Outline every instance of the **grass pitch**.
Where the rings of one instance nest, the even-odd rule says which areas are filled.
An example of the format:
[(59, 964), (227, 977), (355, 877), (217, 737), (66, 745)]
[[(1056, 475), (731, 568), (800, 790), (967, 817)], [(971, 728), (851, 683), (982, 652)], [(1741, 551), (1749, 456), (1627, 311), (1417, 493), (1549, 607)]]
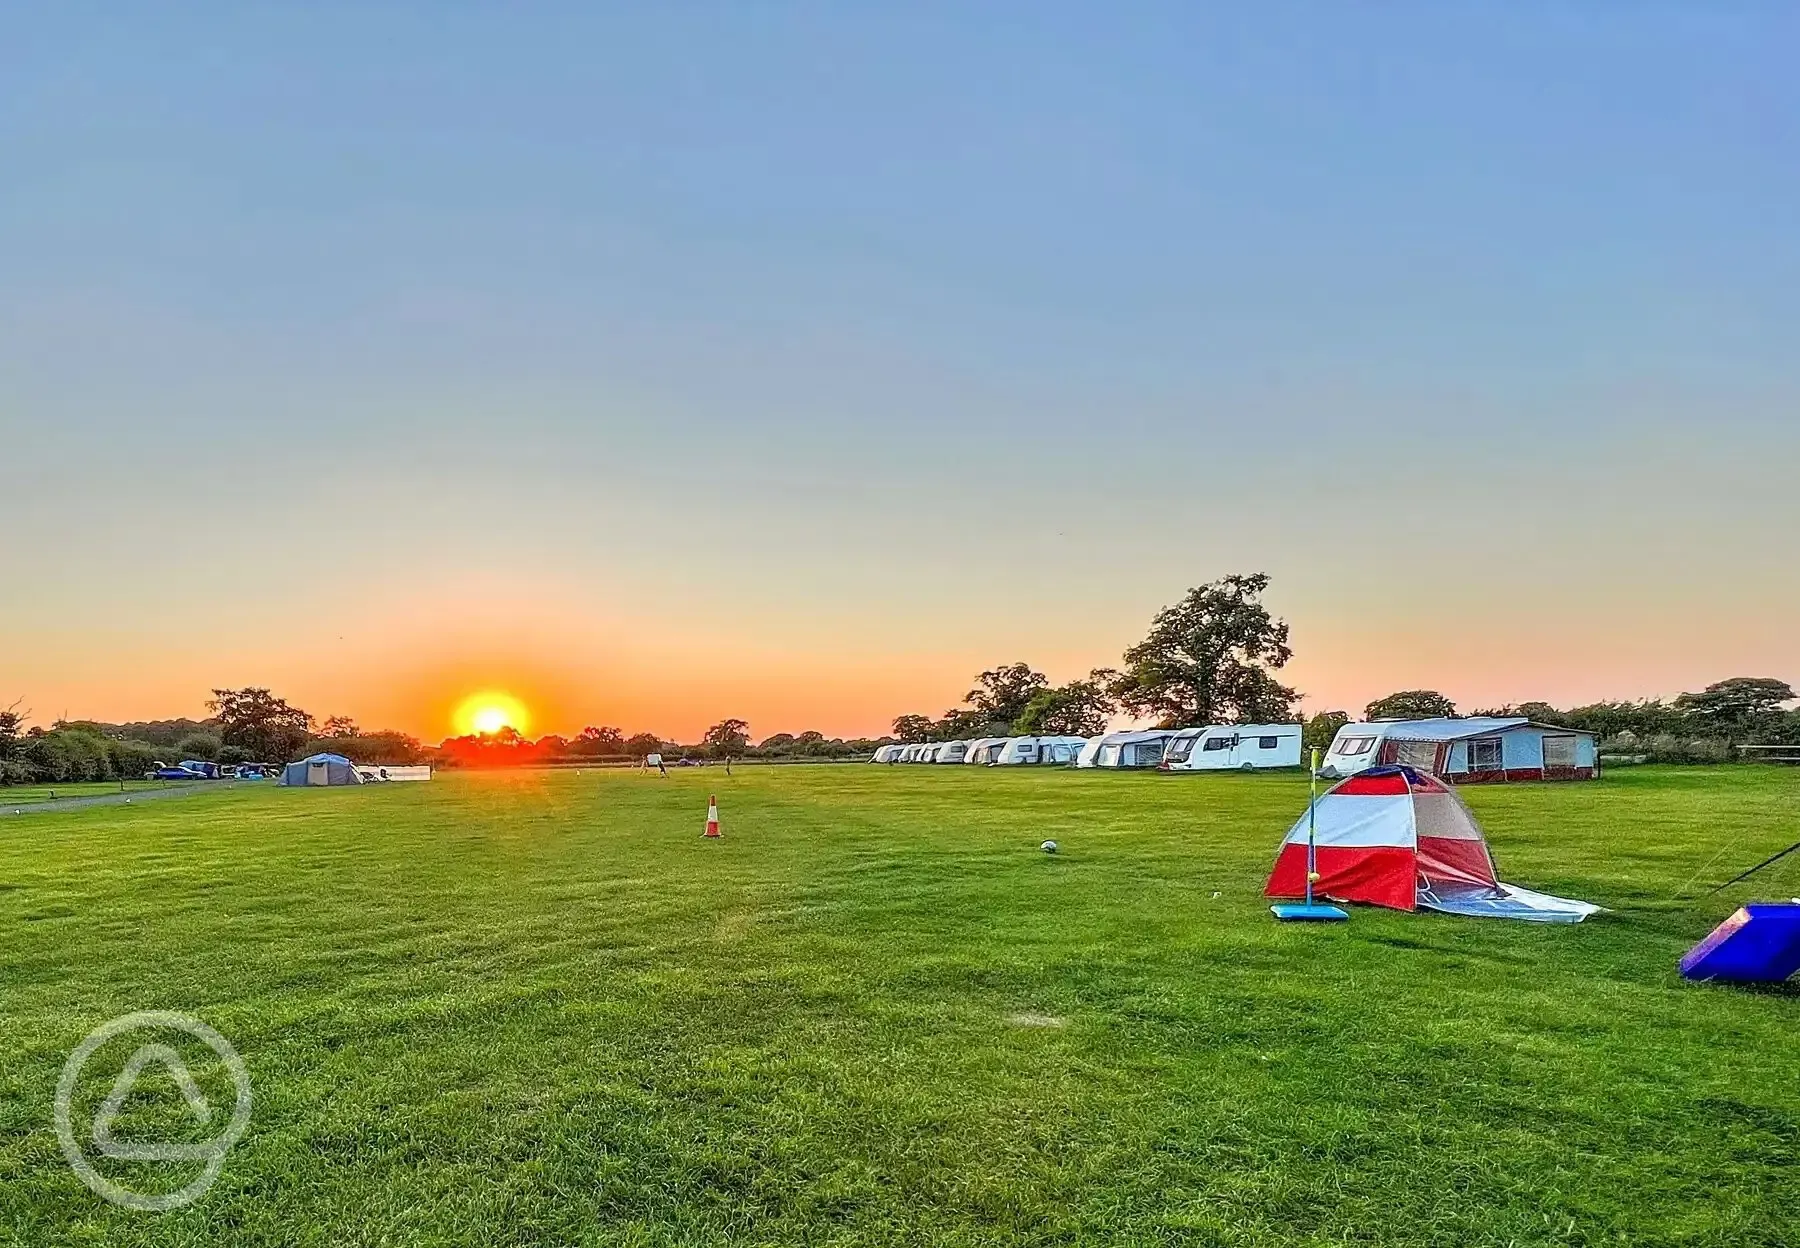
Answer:
[[(160, 790), (171, 787), (171, 782), (134, 780), (68, 782), (49, 784), (0, 787), (0, 811), (61, 800)], [(176, 785), (200, 782), (172, 782)]]
[[(1800, 993), (1684, 985), (1675, 960), (1740, 900), (1800, 892), (1800, 862), (1699, 906), (1675, 899), (1682, 886), (1720, 880), (1799, 836), (1800, 773), (1746, 768), (1625, 771), (1592, 784), (1469, 791), (1506, 879), (1613, 908), (1581, 927), (1556, 927), (1355, 909), (1348, 925), (1277, 925), (1259, 893), (1279, 836), (1305, 805), (1305, 778), (821, 766), (655, 774), (607, 772), (445, 775), (430, 783), (329, 790), (243, 789), (176, 802), (75, 811), (0, 826), (0, 1240), (32, 1245), (1066, 1244), (1788, 1244), (1800, 1219)], [(244, 1056), (256, 1096), (250, 1130), (199, 1203), (165, 1215), (122, 1211), (96, 1199), (66, 1165), (51, 1126), (51, 1101), (66, 1055), (100, 1022), (142, 1009), (183, 1010), (218, 1028)], [(127, 1105), (121, 1133), (198, 1129), (149, 1097)], [(132, 1046), (102, 1048), (76, 1105), (90, 1113)], [(708, 792), (719, 794), (726, 839), (700, 839)], [(210, 1100), (227, 1095), (220, 1070), (195, 1066)], [(126, 1183), (154, 1167), (107, 1162)]]

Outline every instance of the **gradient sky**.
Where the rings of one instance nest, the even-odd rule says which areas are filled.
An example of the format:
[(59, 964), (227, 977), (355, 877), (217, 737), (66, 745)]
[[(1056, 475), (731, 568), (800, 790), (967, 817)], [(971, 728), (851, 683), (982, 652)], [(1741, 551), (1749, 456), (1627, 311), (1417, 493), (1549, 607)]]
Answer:
[(877, 732), (895, 713), (953, 705), (979, 668), (1023, 658), (1063, 679), (1111, 661), (1186, 587), (1234, 571), (1270, 571), (1309, 711), (1427, 684), (1465, 704), (1666, 695), (1736, 673), (1800, 679), (1800, 8), (1787, 3), (1070, 4), (52, 5), (12, 8), (0, 46), (0, 704), (19, 696), (38, 718), (197, 715), (211, 685), (267, 684), (309, 709), (439, 737), (464, 694), (491, 685), (526, 699), (542, 731), (605, 723), (687, 737), (727, 714), (772, 731)]

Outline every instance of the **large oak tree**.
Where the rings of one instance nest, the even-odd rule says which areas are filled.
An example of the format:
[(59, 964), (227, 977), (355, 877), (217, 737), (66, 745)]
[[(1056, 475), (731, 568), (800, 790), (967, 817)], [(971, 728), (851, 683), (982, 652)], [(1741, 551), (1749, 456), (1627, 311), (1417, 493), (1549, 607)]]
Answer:
[(1154, 619), (1148, 637), (1124, 653), (1124, 669), (1110, 689), (1123, 707), (1139, 717), (1155, 717), (1161, 727), (1185, 727), (1231, 722), (1268, 722), (1288, 719), (1299, 694), (1272, 676), (1291, 659), (1288, 624), (1273, 617), (1259, 599), (1271, 581), (1266, 574), (1232, 575), (1190, 590), (1181, 601), (1162, 610)]
[(290, 762), (309, 741), (313, 722), (311, 715), (275, 696), (267, 688), (248, 687), (241, 689), (215, 689), (207, 705), (214, 713), (223, 744), (245, 750), (252, 762)]

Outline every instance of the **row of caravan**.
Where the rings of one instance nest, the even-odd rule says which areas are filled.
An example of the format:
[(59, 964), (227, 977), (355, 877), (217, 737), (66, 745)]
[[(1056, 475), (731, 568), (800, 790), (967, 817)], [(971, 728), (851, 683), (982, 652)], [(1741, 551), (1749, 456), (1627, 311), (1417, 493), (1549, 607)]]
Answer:
[(976, 740), (880, 746), (871, 762), (998, 765), (1055, 765), (1085, 768), (1130, 769), (1154, 768), (1168, 771), (1247, 770), (1301, 766), (1302, 730), (1299, 724), (1213, 726), (1196, 728), (1114, 732), (1091, 738), (1064, 736), (989, 737)]
[(1071, 765), (1086, 742), (1085, 738), (1066, 736), (1023, 736), (1019, 737), (992, 737), (961, 741), (881, 746), (870, 760), (877, 763), (911, 763), (997, 765)]

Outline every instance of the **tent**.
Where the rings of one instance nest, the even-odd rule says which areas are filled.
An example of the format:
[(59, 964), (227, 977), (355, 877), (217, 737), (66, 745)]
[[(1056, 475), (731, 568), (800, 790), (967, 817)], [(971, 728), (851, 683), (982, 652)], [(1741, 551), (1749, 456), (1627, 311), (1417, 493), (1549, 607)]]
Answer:
[(342, 755), (320, 753), (284, 766), (279, 784), (285, 786), (324, 786), (351, 785), (364, 783), (354, 764)]
[(1547, 896), (1501, 883), (1481, 830), (1459, 796), (1441, 779), (1409, 767), (1386, 766), (1367, 769), (1339, 783), (1317, 800), (1286, 835), (1265, 891), (1272, 898), (1305, 896), (1309, 826), (1316, 845), (1317, 892), (1341, 901), (1364, 902), (1410, 911), (1420, 907), (1458, 914), (1576, 923), (1600, 907)]

